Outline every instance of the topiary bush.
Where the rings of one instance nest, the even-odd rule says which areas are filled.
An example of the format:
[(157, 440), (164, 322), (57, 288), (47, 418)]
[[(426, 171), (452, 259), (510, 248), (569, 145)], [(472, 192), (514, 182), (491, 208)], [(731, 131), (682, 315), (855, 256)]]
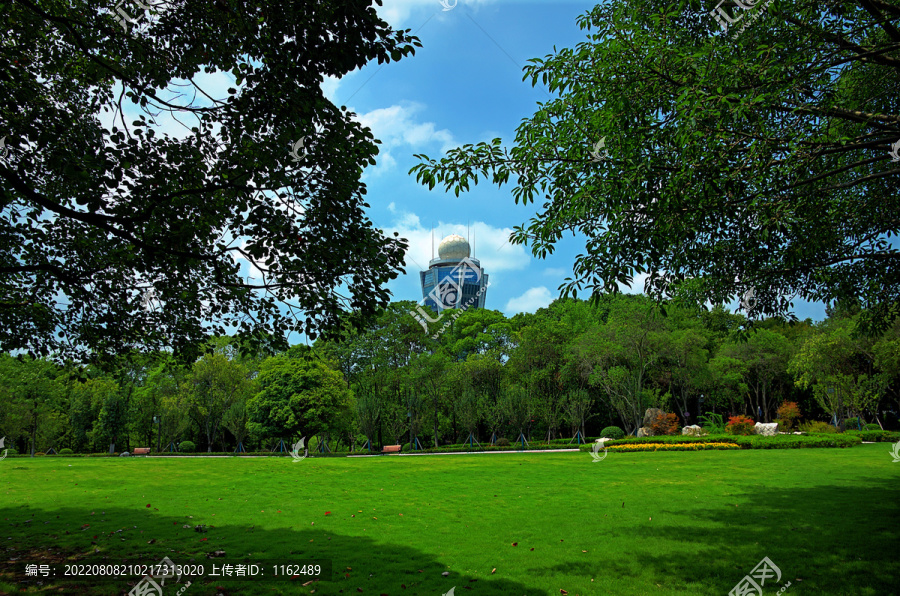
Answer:
[[(12, 448), (8, 448), (7, 455), (18, 455), (18, 451), (16, 449)], [(6, 450), (7, 449), (3, 450), (6, 451)]]
[(600, 434), (600, 438), (622, 439), (625, 435), (624, 431), (620, 427), (614, 426), (610, 426), (603, 429)]
[(881, 427), (877, 424), (873, 423), (870, 423), (865, 425), (865, 430), (868, 431), (882, 431)]
[(510, 445), (510, 441), (506, 438), (502, 437), (496, 441), (495, 445), (498, 446), (505, 447)]
[(730, 417), (727, 425), (726, 426), (726, 430), (729, 434), (746, 436), (754, 433), (754, 422), (751, 418), (741, 415)]
[(59, 450), (59, 455), (70, 455), (74, 453), (72, 449), (68, 448), (64, 448)]
[(189, 441), (184, 441), (179, 444), (178, 448), (180, 452), (191, 453), (196, 452), (196, 446), (193, 442)]

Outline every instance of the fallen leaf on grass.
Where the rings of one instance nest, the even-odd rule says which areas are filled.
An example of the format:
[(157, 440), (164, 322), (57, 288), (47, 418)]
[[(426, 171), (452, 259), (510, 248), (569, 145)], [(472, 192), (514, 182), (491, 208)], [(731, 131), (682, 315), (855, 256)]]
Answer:
[(513, 545), (511, 546), (515, 547), (519, 544), (516, 542), (515, 542), (511, 544)]
[(563, 589), (559, 589), (560, 593), (565, 596), (566, 595), (569, 593), (565, 590)]
[(151, 504), (147, 504), (146, 507), (146, 508), (150, 508), (151, 506)]
[(156, 539), (152, 539), (148, 541), (147, 544), (152, 544), (156, 542)]
[(491, 574), (494, 574), (495, 573), (497, 569), (495, 568), (493, 568), (491, 572)]

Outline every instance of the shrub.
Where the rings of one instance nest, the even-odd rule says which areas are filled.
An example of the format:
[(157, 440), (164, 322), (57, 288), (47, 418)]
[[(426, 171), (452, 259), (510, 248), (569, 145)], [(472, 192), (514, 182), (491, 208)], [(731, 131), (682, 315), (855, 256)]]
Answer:
[(730, 417), (726, 429), (729, 434), (736, 435), (749, 435), (753, 434), (754, 428), (754, 422), (751, 418), (740, 415)]
[(45, 452), (37, 452), (33, 455), (38, 456), (44, 456), (46, 455)]
[(64, 448), (59, 450), (59, 455), (70, 455), (74, 453), (72, 449), (68, 448)]
[(624, 431), (620, 427), (614, 426), (610, 426), (603, 429), (600, 434), (601, 438), (622, 439), (625, 435)]
[(840, 429), (847, 430), (861, 430), (865, 428), (861, 423), (861, 421), (856, 418), (849, 418), (843, 420), (840, 424)]
[(502, 437), (496, 441), (495, 445), (498, 446), (503, 447), (510, 446), (510, 442), (507, 438), (503, 437)]
[(196, 446), (193, 442), (189, 441), (182, 441), (178, 447), (179, 451), (187, 453), (192, 453), (196, 451)]
[(798, 430), (809, 433), (836, 433), (837, 429), (833, 426), (825, 422), (819, 421), (810, 421), (800, 425)]
[(7, 454), (8, 455), (17, 455), (18, 453), (18, 451), (17, 450), (13, 448), (9, 448)]
[(795, 421), (800, 418), (801, 414), (800, 410), (796, 402), (784, 401), (777, 410), (777, 417), (782, 421), (782, 425), (786, 431), (792, 428)]
[(873, 423), (868, 423), (870, 424), (865, 425), (865, 430), (868, 431), (882, 431), (881, 427), (877, 424)]
[(678, 419), (676, 414), (672, 413), (661, 413), (652, 421), (650, 427), (654, 435), (675, 435), (679, 429)]
[(724, 434), (726, 431), (726, 427), (722, 415), (715, 413), (708, 413), (708, 414), (699, 418), (700, 424), (703, 430), (704, 431), (710, 434)]

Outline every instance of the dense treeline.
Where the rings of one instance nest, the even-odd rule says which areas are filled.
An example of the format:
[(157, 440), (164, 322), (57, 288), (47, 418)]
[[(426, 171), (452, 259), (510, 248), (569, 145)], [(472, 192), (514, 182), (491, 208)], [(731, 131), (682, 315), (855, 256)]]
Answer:
[(348, 332), (342, 342), (317, 341), (312, 347), (296, 346), (281, 354), (246, 353), (228, 337), (210, 339), (205, 356), (189, 365), (179, 364), (166, 353), (132, 354), (106, 369), (5, 355), (0, 358), (0, 437), (21, 453), (68, 449), (78, 452), (114, 452), (140, 447), (174, 450), (187, 441), (206, 451), (269, 450), (304, 436), (319, 449), (344, 449), (419, 441), (424, 446), (478, 440), (563, 438), (595, 435), (608, 424), (635, 432), (648, 406), (676, 413), (682, 425), (697, 423), (703, 414), (746, 415), (763, 422), (773, 421), (783, 401), (797, 402), (806, 420), (869, 422), (894, 427), (900, 399), (900, 324), (876, 338), (855, 332), (860, 313), (848, 308), (829, 310), (825, 321), (815, 324), (808, 320), (787, 324), (774, 319), (755, 323), (755, 331), (744, 336), (745, 318), (718, 307), (708, 311), (671, 304), (664, 312), (643, 296), (605, 296), (596, 306), (580, 300), (558, 300), (546, 309), (509, 318), (494, 310), (447, 313), (427, 333), (410, 314), (413, 302), (393, 302), (365, 332)]

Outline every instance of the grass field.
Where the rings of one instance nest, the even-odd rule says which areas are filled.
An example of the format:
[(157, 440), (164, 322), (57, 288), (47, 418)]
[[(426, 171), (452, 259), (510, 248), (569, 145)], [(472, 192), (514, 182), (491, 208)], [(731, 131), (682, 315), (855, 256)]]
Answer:
[[(887, 443), (844, 449), (762, 450), (613, 454), (597, 464), (586, 453), (446, 455), (439, 456), (307, 459), (294, 464), (289, 458), (233, 459), (178, 458), (9, 458), (0, 462), (0, 543), (5, 548), (4, 569), (15, 565), (7, 559), (56, 562), (64, 556), (108, 557), (154, 563), (168, 555), (175, 563), (210, 562), (205, 553), (224, 549), (227, 559), (328, 559), (333, 563), (333, 580), (302, 587), (297, 583), (197, 582), (183, 591), (184, 596), (254, 594), (371, 594), (440, 596), (455, 587), (455, 594), (514, 596), (613, 594), (618, 595), (669, 594), (725, 595), (766, 556), (784, 573), (780, 582), (768, 581), (762, 593), (773, 594), (790, 580), (785, 594), (896, 595), (900, 576), (900, 463), (892, 463)], [(23, 593), (124, 594), (131, 588), (125, 579), (88, 588), (50, 583)], [(18, 594), (23, 588), (6, 575), (0, 593)], [(211, 526), (206, 534), (193, 531), (196, 524)]]

